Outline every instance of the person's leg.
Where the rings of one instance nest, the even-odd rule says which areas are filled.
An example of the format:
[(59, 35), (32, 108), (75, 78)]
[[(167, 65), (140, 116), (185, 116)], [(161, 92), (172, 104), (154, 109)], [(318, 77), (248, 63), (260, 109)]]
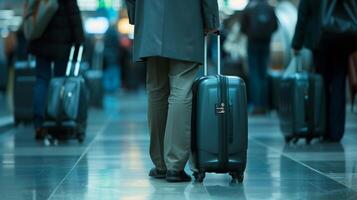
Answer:
[(347, 56), (337, 53), (330, 64), (331, 64), (331, 81), (329, 98), (330, 102), (329, 115), (328, 121), (329, 127), (329, 131), (330, 135), (329, 136), (332, 141), (340, 141), (344, 134), (345, 130), (346, 108), (346, 79), (347, 67), (348, 63), (347, 60)]
[(169, 70), (170, 88), (169, 105), (166, 129), (165, 134), (165, 161), (168, 171), (182, 172), (189, 158), (191, 141), (191, 124), (192, 102), (192, 88), (198, 69), (198, 64), (189, 62), (174, 60), (170, 60), (170, 72)]
[(150, 153), (151, 159), (153, 163), (158, 170), (162, 171), (166, 170), (166, 167), (164, 159), (164, 140), (166, 123), (168, 106), (169, 88), (169, 81), (168, 77), (169, 65), (168, 59), (162, 58), (154, 57), (148, 59), (147, 66), (147, 81), (148, 103), (148, 124), (150, 135)]
[(34, 88), (33, 105), (34, 113), (34, 125), (36, 130), (41, 129), (44, 118), (47, 93), (49, 83), (51, 76), (51, 61), (52, 60), (41, 57), (37, 57), (36, 60), (36, 82)]
[(267, 109), (268, 105), (268, 78), (267, 71), (269, 63), (270, 51), (270, 43), (262, 43), (260, 47), (259, 59), (258, 60), (259, 63), (257, 67), (258, 69), (259, 75), (259, 79), (261, 84), (259, 88), (259, 92), (258, 105), (262, 110), (263, 111)]
[(248, 57), (249, 77), (249, 81), (248, 85), (249, 89), (249, 95), (250, 103), (253, 108), (257, 106), (259, 101), (259, 89), (261, 85), (260, 86), (259, 73), (259, 64), (258, 59), (259, 61), (259, 55), (256, 50), (256, 45), (254, 44), (248, 44)]

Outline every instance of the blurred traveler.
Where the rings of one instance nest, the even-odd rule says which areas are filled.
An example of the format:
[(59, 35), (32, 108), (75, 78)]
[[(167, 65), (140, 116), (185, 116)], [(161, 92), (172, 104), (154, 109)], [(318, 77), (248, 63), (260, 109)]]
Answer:
[(274, 8), (269, 4), (267, 0), (251, 0), (243, 12), (241, 20), (241, 31), (247, 35), (248, 39), (247, 52), (248, 56), (249, 76), (249, 89), (250, 103), (252, 107), (251, 114), (265, 114), (268, 106), (268, 78), (267, 71), (270, 55), (270, 46), (272, 35), (278, 28), (278, 20), (276, 16)]
[(28, 52), (36, 56), (36, 83), (34, 89), (34, 123), (36, 134), (36, 139), (42, 139), (45, 133), (44, 129), (41, 127), (44, 119), (47, 92), (52, 73), (52, 63), (54, 68), (54, 76), (64, 76), (71, 46), (74, 44), (78, 45), (84, 42), (84, 35), (80, 12), (76, 0), (58, 0), (59, 7), (42, 34), (40, 38), (30, 41), (29, 40)]
[(150, 155), (155, 167), (150, 171), (149, 176), (156, 178), (166, 178), (167, 181), (172, 182), (190, 181), (191, 177), (185, 173), (184, 168), (189, 158), (190, 153), (191, 135), (192, 86), (199, 66), (204, 61), (204, 33), (216, 31), (219, 26), (219, 17), (217, 0), (191, 0), (187, 1), (177, 0), (163, 1), (165, 0), (143, 1), (127, 0), (130, 23), (135, 24), (134, 61), (147, 60), (148, 119), (151, 139), (150, 144)]
[(119, 34), (116, 28), (116, 23), (113, 23), (108, 29), (106, 33), (105, 32), (104, 45), (104, 85), (104, 89), (108, 92), (114, 92), (118, 90), (120, 86), (120, 68), (119, 64), (120, 50), (119, 38), (120, 38)]
[[(299, 5), (298, 18), (294, 37), (292, 43), (292, 47), (295, 53), (299, 53), (303, 46), (312, 50), (314, 55), (315, 70), (323, 76), (325, 85), (325, 92), (327, 103), (327, 123), (325, 138), (328, 141), (340, 141), (344, 134), (345, 128), (346, 108), (346, 77), (348, 62), (348, 57), (357, 46), (357, 36), (340, 34), (328, 33), (324, 31), (322, 20), (327, 20), (323, 10), (332, 3), (337, 2), (334, 11), (337, 11), (339, 16), (343, 16), (344, 19), (349, 19), (348, 11), (344, 10), (343, 3), (347, 2), (346, 6), (352, 6), (347, 3), (355, 3), (354, 0), (337, 1), (333, 0), (319, 1), (301, 0)], [(355, 16), (357, 14), (356, 10), (351, 7), (355, 12)], [(349, 24), (347, 27), (351, 27)], [(356, 24), (355, 29), (357, 30)], [(324, 2), (328, 4), (323, 4)]]

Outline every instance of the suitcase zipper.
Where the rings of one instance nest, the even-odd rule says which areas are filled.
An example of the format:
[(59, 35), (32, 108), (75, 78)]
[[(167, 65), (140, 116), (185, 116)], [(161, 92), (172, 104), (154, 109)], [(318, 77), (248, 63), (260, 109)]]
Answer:
[(220, 87), (219, 88), (219, 95), (220, 103), (218, 103), (218, 108), (216, 105), (216, 113), (218, 114), (219, 120), (219, 126), (221, 134), (220, 141), (220, 153), (219, 157), (220, 163), (222, 169), (226, 169), (227, 168), (228, 160), (228, 153), (227, 126), (227, 105), (228, 107), (227, 100), (227, 79), (223, 76), (218, 75), (217, 78), (218, 78)]
[(223, 115), (223, 119), (224, 125), (223, 123), (224, 128), (223, 141), (223, 165), (224, 169), (228, 169), (229, 158), (228, 151), (228, 143), (229, 145), (228, 136), (229, 138), (228, 131), (228, 120), (230, 120), (229, 116), (230, 112), (228, 98), (228, 92), (229, 94), (228, 87), (228, 78), (223, 76), (222, 75), (223, 84), (223, 88), (222, 92), (223, 92), (222, 98), (223, 96), (222, 102), (224, 103), (225, 107), (225, 114)]

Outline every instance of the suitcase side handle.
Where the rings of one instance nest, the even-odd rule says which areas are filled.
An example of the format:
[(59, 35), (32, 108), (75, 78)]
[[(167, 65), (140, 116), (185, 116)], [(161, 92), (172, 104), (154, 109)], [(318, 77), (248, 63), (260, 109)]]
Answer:
[[(75, 65), (74, 74), (72, 75), (77, 76), (79, 75), (80, 64), (82, 59), (83, 53), (83, 46), (82, 44), (79, 48)], [(76, 49), (74, 45), (71, 48), (69, 58), (66, 69), (66, 75), (67, 77), (71, 75), (74, 56), (75, 50)]]
[[(221, 46), (220, 35), (220, 31), (218, 31), (213, 34), (217, 35), (217, 63), (217, 69), (218, 75), (221, 75)], [(208, 74), (208, 35), (205, 35), (204, 44), (204, 76), (207, 76)]]

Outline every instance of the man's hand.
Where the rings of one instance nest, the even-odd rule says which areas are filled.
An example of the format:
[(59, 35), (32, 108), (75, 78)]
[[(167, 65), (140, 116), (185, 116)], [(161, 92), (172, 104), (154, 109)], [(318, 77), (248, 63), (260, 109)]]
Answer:
[(292, 52), (293, 50), (293, 55), (299, 55), (301, 50), (299, 49), (294, 49), (293, 47)]
[(205, 29), (205, 33), (206, 35), (210, 34), (214, 34), (220, 31), (217, 29)]

